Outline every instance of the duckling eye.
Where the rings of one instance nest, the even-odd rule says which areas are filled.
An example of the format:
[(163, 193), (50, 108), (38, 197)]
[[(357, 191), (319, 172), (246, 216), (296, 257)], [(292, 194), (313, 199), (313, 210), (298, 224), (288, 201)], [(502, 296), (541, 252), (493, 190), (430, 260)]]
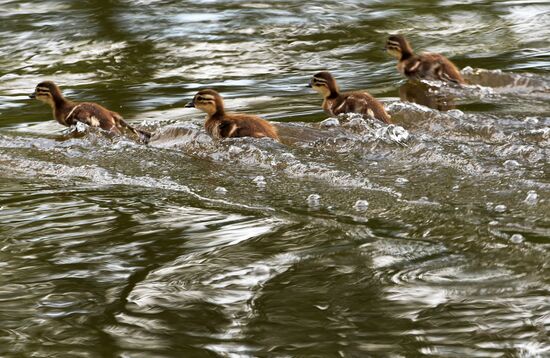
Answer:
[(208, 104), (214, 104), (215, 99), (212, 97), (208, 95), (199, 95), (194, 99), (198, 102), (205, 105)]
[(48, 88), (42, 87), (36, 87), (35, 92), (37, 96), (49, 96), (50, 94), (50, 92)]
[(392, 41), (388, 41), (386, 44), (386, 47), (389, 49), (393, 49), (397, 50), (401, 49), (401, 48), (400, 44)]
[(327, 83), (325, 81), (314, 79), (313, 81), (313, 85), (316, 86), (327, 86)]

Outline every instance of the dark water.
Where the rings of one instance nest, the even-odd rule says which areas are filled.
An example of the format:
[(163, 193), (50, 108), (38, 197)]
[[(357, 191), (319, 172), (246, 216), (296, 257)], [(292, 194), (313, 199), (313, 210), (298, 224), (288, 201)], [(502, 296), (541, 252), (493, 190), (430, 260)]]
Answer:
[[(550, 4), (546, 1), (184, 1), (0, 1), (0, 357), (382, 357), (541, 357), (550, 355), (550, 195)], [(149, 147), (89, 130), (85, 136), (66, 136), (45, 105), (25, 97), (43, 79), (56, 80), (71, 99), (97, 101), (120, 113), (131, 122), (158, 132)], [(248, 139), (213, 141), (202, 130), (203, 114), (182, 106), (203, 86), (219, 89), (231, 109), (261, 114), (278, 124), (284, 144)], [(343, 89), (367, 89), (385, 102), (397, 126), (388, 127), (352, 118), (336, 127), (322, 126), (321, 98), (304, 87), (311, 75), (326, 68), (334, 73)], [(395, 71), (395, 62), (380, 50), (388, 33), (406, 33), (416, 49), (443, 52), (461, 67), (470, 83), (464, 90), (436, 84), (407, 85)], [(399, 96), (430, 105), (433, 109), (401, 100)]]

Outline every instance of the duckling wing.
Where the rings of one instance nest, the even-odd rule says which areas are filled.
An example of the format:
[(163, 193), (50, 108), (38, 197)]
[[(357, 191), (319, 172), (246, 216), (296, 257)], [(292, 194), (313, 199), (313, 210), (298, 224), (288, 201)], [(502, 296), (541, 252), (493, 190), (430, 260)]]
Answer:
[(445, 58), (443, 58), (443, 60), (441, 64), (441, 73), (440, 75), (443, 80), (445, 80), (459, 84), (465, 83), (465, 82), (460, 72), (456, 66), (449, 60)]
[(405, 76), (415, 78), (421, 78), (422, 76), (423, 63), (422, 62), (419, 58), (416, 58), (404, 64), (403, 71), (405, 75)]
[(95, 103), (90, 103), (86, 102), (77, 104), (73, 107), (65, 118), (65, 122), (70, 125), (80, 122), (92, 127), (96, 127), (119, 134), (123, 134), (124, 130), (128, 130), (137, 136), (140, 141), (147, 144), (151, 136), (149, 132), (135, 128), (125, 121), (120, 114), (109, 110)]
[(350, 93), (341, 103), (336, 105), (333, 112), (337, 115), (343, 113), (351, 113), (349, 112), (358, 113), (366, 113), (370, 106), (370, 99), (367, 93), (356, 92), (358, 93)]
[(244, 121), (245, 125), (243, 126), (248, 134), (247, 135), (258, 138), (267, 137), (273, 138), (273, 139), (277, 140), (279, 139), (277, 130), (272, 124), (258, 116), (251, 116), (249, 120)]
[(239, 126), (236, 121), (224, 120), (223, 120), (218, 124), (217, 129), (217, 133), (220, 138), (247, 136), (245, 135), (239, 135), (238, 136), (239, 132), (243, 132), (243, 130), (242, 126)]
[(258, 138), (263, 137), (270, 137), (278, 140), (277, 130), (272, 125), (263, 119), (257, 116), (240, 114), (235, 114), (231, 118), (222, 120), (219, 126), (219, 133), (221, 137), (254, 137)]
[(81, 122), (93, 127), (99, 127), (105, 130), (112, 130), (115, 126), (115, 120), (110, 111), (94, 103), (81, 103), (76, 105), (66, 117), (66, 122), (69, 124), (73, 124), (76, 122)]
[(249, 136), (250, 129), (244, 121), (237, 119), (233, 118), (229, 119), (225, 119), (208, 122), (205, 125), (206, 129), (213, 137), (217, 139), (233, 137), (238, 137)]
[(374, 117), (386, 123), (390, 123), (390, 116), (386, 112), (382, 104), (375, 98), (366, 92), (353, 92), (348, 94), (340, 105), (335, 106), (334, 114), (347, 113), (358, 113), (367, 116)]
[(424, 77), (431, 77), (438, 80), (451, 82), (459, 84), (465, 82), (457, 67), (449, 60), (444, 56), (440, 54), (424, 53), (421, 57), (423, 64), (420, 70), (424, 72)]

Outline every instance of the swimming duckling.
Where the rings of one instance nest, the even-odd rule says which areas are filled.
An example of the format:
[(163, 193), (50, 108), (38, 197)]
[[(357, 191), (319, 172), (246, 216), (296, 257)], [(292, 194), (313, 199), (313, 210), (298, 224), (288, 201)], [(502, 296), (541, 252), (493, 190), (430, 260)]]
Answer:
[(134, 128), (125, 121), (120, 114), (109, 110), (96, 103), (88, 102), (79, 103), (68, 100), (63, 96), (59, 87), (53, 81), (45, 81), (38, 84), (34, 92), (28, 97), (39, 100), (47, 104), (52, 108), (54, 117), (58, 123), (68, 127), (74, 125), (78, 122), (84, 123), (92, 127), (98, 127), (104, 130), (118, 134), (122, 134), (127, 130), (138, 136), (141, 141), (146, 142), (150, 139), (151, 134), (145, 131)]
[(347, 92), (341, 93), (335, 80), (329, 72), (319, 72), (313, 76), (308, 87), (312, 88), (324, 97), (322, 108), (328, 115), (335, 116), (342, 113), (358, 113), (364, 116), (372, 116), (386, 123), (391, 123), (391, 117), (385, 110), (383, 105), (375, 98), (365, 91)]
[(258, 116), (240, 113), (226, 113), (222, 96), (216, 91), (210, 89), (206, 89), (198, 92), (194, 97), (192, 101), (185, 105), (185, 107), (197, 108), (207, 114), (205, 125), (206, 131), (213, 137), (217, 139), (232, 137), (257, 137), (255, 138), (269, 137), (278, 140), (278, 134), (276, 129), (272, 124)]
[(397, 70), (410, 79), (415, 79), (438, 80), (460, 84), (466, 83), (455, 65), (443, 55), (434, 53), (427, 53), (415, 54), (405, 37), (401, 35), (391, 35), (386, 42), (385, 50), (391, 55), (398, 59)]

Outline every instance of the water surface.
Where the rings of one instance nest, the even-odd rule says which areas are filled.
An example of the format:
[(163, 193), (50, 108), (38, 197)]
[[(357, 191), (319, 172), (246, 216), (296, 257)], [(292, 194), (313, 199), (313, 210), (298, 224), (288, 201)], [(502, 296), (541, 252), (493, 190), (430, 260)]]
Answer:
[[(224, 1), (0, 1), (0, 354), (4, 357), (38, 356), (119, 357), (424, 357), (542, 357), (550, 354), (549, 244), (550, 142), (550, 7), (546, 1)], [(39, 81), (54, 79), (71, 99), (95, 101), (121, 113), (129, 122), (157, 132), (149, 146), (90, 130), (83, 136), (68, 136), (45, 105), (27, 98)], [(225, 96), (228, 109), (260, 114), (278, 124), (283, 145), (266, 140), (234, 139), (215, 142), (202, 130), (203, 114), (182, 106), (201, 88), (214, 87)], [(350, 118), (333, 127), (318, 124), (327, 118), (320, 109), (321, 97), (305, 88), (310, 76), (321, 70), (333, 71), (343, 89), (367, 89), (385, 103), (396, 127)], [(461, 89), (434, 83), (408, 84), (396, 73), (395, 62), (381, 51), (387, 35), (399, 32), (408, 35), (416, 50), (441, 52), (455, 61), (471, 84)]]

